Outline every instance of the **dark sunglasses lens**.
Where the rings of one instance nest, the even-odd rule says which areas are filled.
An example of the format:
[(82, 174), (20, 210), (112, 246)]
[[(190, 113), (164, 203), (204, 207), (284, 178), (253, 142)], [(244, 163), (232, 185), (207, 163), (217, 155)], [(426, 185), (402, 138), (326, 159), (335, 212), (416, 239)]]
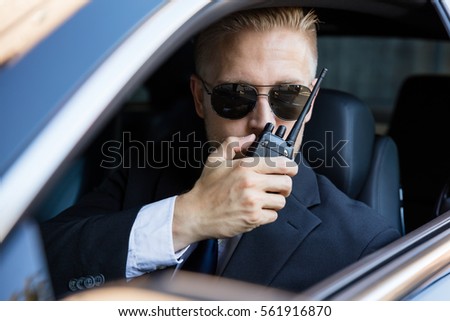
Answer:
[(238, 84), (222, 84), (214, 87), (211, 97), (211, 104), (215, 111), (222, 117), (230, 119), (239, 119), (244, 117), (252, 110), (255, 105), (257, 95), (256, 91), (252, 87)]
[(271, 107), (275, 115), (280, 118), (284, 120), (296, 120), (302, 111), (311, 93), (308, 87), (303, 86), (299, 85), (281, 85), (273, 88), (270, 93), (270, 99)]

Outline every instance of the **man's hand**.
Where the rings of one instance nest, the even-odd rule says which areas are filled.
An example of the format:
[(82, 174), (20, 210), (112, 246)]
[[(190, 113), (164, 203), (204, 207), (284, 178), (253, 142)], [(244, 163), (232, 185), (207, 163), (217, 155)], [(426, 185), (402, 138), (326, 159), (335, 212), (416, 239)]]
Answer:
[(250, 231), (259, 226), (273, 222), (277, 219), (277, 211), (285, 206), (286, 198), (290, 193), (292, 188), (292, 177), (297, 173), (298, 168), (294, 161), (284, 157), (264, 158), (235, 158), (236, 154), (241, 154), (246, 146), (256, 138), (253, 134), (242, 138), (232, 137), (225, 140), (209, 157), (201, 175), (191, 191), (176, 198), (173, 223), (173, 235), (175, 251), (200, 240), (210, 238), (226, 238)]

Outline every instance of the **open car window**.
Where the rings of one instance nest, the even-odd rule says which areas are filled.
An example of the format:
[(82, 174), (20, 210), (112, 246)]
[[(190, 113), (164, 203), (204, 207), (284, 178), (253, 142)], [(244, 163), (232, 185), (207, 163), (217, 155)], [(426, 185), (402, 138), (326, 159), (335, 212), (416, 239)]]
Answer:
[[(216, 19), (214, 15), (221, 16), (220, 9), (211, 5), (207, 11), (208, 6), (203, 3), (198, 5), (199, 12), (196, 20), (186, 24), (186, 35), (180, 31), (167, 40), (167, 45), (155, 50), (155, 63), (144, 57), (134, 66), (135, 70), (116, 83), (118, 89), (103, 101), (109, 106), (97, 109), (101, 115), (92, 116), (76, 140), (70, 141), (74, 145), (60, 161), (63, 166), (55, 165), (51, 180), (44, 184), (45, 188), (36, 192), (38, 196), (26, 208), (26, 218), (34, 217), (38, 223), (53, 217), (91, 191), (119, 166), (117, 159), (110, 156), (126, 153), (130, 146), (135, 151), (141, 148), (141, 142), (165, 140), (180, 132), (188, 132), (200, 125), (201, 121), (196, 117), (189, 88), (189, 77), (194, 72), (192, 57), (192, 39), (200, 28)], [(377, 35), (349, 34), (346, 26), (342, 34), (334, 29), (334, 22), (330, 21), (328, 30), (325, 13), (322, 31), (319, 30), (319, 67), (326, 66), (330, 71), (322, 86), (326, 89), (343, 91), (352, 94), (369, 107), (376, 122), (376, 134), (382, 136), (388, 134), (402, 83), (408, 78), (415, 75), (429, 75), (450, 76), (450, 67), (448, 57), (450, 53), (450, 44), (440, 28), (436, 37), (427, 38), (420, 32), (417, 37), (385, 34)], [(334, 276), (331, 281), (317, 284), (322, 289), (331, 285), (330, 290), (347, 282), (356, 282), (400, 257), (413, 248), (447, 229), (448, 219), (441, 217), (439, 223), (433, 223), (436, 215), (426, 210), (419, 219), (404, 208), (401, 216), (407, 226), (405, 241), (376, 253), (365, 261), (352, 267), (358, 272), (347, 270)], [(394, 299), (417, 300), (441, 297), (442, 290), (447, 288), (448, 273), (440, 270), (439, 278), (428, 278), (409, 295), (399, 296)], [(308, 299), (320, 292), (316, 298), (323, 299), (333, 298), (312, 287), (311, 292), (300, 293), (271, 292), (259, 298)], [(182, 290), (155, 286), (152, 290), (171, 293), (194, 299), (199, 298), (189, 293), (191, 286)], [(412, 232), (425, 224), (442, 224), (437, 228), (423, 229), (408, 239)], [(93, 96), (101, 97), (102, 90), (98, 90), (97, 94), (80, 101), (103, 104)], [(200, 299), (222, 299), (205, 289)], [(134, 42), (133, 52), (138, 52), (142, 43), (139, 39)], [(115, 78), (118, 69), (101, 76)], [(345, 15), (358, 15), (357, 11), (345, 9)], [(121, 68), (128, 66), (128, 59), (123, 55)], [(38, 299), (49, 299), (48, 292)], [(232, 291), (226, 293), (228, 299), (233, 297)], [(82, 122), (88, 118), (71, 118)], [(444, 180), (447, 172), (439, 172)], [(360, 279), (348, 277), (353, 273)], [(231, 11), (235, 8), (230, 5), (226, 10)], [(1, 298), (28, 298), (23, 296)], [(330, 12), (340, 12), (335, 7)], [(78, 115), (74, 108), (72, 115)], [(430, 3), (426, 11), (430, 11)], [(430, 280), (436, 280), (436, 285)]]

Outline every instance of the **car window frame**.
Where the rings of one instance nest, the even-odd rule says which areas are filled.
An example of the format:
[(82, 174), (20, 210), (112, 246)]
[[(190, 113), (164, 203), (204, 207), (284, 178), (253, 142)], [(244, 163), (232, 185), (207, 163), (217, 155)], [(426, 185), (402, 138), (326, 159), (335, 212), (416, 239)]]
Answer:
[[(210, 3), (206, 0), (195, 0), (189, 3), (182, 1), (173, 1), (166, 3), (137, 27), (97, 68), (66, 101), (52, 118), (20, 155), (2, 177), (0, 188), (0, 199), (2, 218), (2, 225), (0, 225), (0, 243), (4, 240), (17, 222), (46, 189), (50, 183), (62, 173), (71, 159), (85, 146), (116, 111), (132, 89), (147, 75), (159, 65), (164, 58), (163, 53), (167, 54), (173, 51), (179, 41), (185, 40), (188, 33), (179, 31)], [(35, 159), (47, 159), (43, 167), (36, 171)], [(192, 26), (188, 26), (191, 35), (199, 29)], [(73, 122), (81, 117), (84, 122)], [(116, 70), (122, 70), (118, 78)], [(128, 59), (131, 53), (135, 59)], [(65, 136), (59, 135), (63, 131)], [(59, 136), (58, 140), (52, 139)]]

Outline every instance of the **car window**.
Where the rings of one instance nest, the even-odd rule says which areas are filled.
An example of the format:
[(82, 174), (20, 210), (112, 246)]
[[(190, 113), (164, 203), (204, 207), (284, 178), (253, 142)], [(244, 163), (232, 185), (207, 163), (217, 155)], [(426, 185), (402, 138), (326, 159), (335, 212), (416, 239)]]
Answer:
[[(173, 131), (190, 130), (196, 125), (192, 119), (194, 111), (189, 90), (189, 76), (192, 71), (191, 47), (189, 42), (175, 54), (160, 68), (156, 70), (150, 78), (144, 80), (133, 93), (128, 93), (129, 99), (123, 104), (118, 113), (96, 138), (73, 163), (48, 195), (51, 199), (45, 199), (41, 202), (42, 206), (35, 211), (39, 221), (50, 218), (75, 202), (79, 197), (99, 184), (106, 175), (105, 170), (114, 169), (114, 164), (108, 164), (102, 149), (104, 144), (113, 140), (121, 144), (122, 150), (134, 144), (139, 147), (139, 141), (161, 140), (171, 136)], [(398, 38), (349, 36), (340, 37), (332, 36), (319, 36), (319, 70), (324, 66), (330, 69), (323, 87), (336, 89), (351, 93), (364, 101), (372, 110), (377, 121), (379, 134), (386, 132), (391, 115), (400, 86), (407, 77), (414, 74), (432, 74), (441, 73), (450, 74), (450, 44), (439, 40), (402, 39)], [(448, 273), (439, 284), (449, 284)], [(435, 285), (430, 285), (429, 289), (435, 289)]]
[(318, 41), (319, 59), (319, 65), (329, 66), (330, 71), (324, 86), (352, 93), (364, 101), (371, 109), (377, 122), (377, 131), (382, 134), (386, 132), (401, 84), (408, 76), (420, 74), (450, 74), (450, 45), (448, 41), (428, 39), (406, 38), (347, 36), (343, 37), (329, 36), (321, 36)]

